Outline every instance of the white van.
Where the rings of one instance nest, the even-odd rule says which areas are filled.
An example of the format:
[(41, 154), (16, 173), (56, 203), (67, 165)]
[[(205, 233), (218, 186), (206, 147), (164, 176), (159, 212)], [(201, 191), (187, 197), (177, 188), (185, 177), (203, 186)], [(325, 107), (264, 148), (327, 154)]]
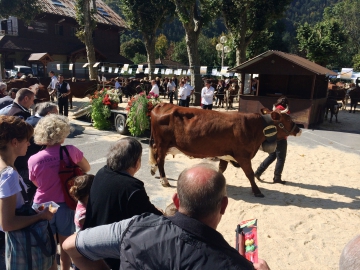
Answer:
[(10, 76), (16, 76), (17, 72), (21, 72), (23, 74), (21, 75), (26, 75), (26, 76), (30, 74), (33, 75), (33, 73), (32, 68), (28, 66), (16, 65), (15, 64), (14, 69), (11, 70), (11, 72)]

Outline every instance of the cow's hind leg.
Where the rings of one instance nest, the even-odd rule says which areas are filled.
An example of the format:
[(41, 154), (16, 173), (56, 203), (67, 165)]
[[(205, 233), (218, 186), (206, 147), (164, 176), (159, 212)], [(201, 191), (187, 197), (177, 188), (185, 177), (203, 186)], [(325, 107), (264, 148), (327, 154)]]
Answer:
[(160, 181), (163, 187), (170, 187), (170, 185), (165, 174), (164, 166), (165, 160), (165, 154), (163, 157), (159, 157), (157, 158), (157, 162), (159, 170), (160, 177)]
[(219, 166), (219, 170), (221, 173), (225, 172), (226, 169), (228, 165), (228, 162), (224, 160), (221, 160), (220, 158)]
[(152, 176), (154, 176), (158, 168), (157, 161), (156, 163), (155, 151), (153, 147), (150, 142), (149, 151), (149, 163), (151, 166), (151, 171), (150, 171)]

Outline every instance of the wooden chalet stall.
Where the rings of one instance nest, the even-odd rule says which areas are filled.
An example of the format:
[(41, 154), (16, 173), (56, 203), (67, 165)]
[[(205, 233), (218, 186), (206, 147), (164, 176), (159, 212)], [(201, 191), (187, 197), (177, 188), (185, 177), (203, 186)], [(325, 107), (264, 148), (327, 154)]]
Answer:
[[(289, 100), (291, 115), (296, 123), (308, 128), (314, 124), (322, 123), (324, 114), (324, 108), (327, 96), (328, 76), (337, 75), (336, 73), (315, 63), (296, 55), (291, 54), (278, 51), (268, 51), (245, 62), (240, 65), (229, 70), (229, 72), (235, 72), (240, 74), (242, 83), (241, 85), (239, 101), (239, 111), (244, 112), (260, 112), (260, 109), (264, 107), (271, 109), (276, 100), (282, 95), (287, 96)], [(251, 84), (251, 79), (258, 76), (255, 90), (250, 92)]]

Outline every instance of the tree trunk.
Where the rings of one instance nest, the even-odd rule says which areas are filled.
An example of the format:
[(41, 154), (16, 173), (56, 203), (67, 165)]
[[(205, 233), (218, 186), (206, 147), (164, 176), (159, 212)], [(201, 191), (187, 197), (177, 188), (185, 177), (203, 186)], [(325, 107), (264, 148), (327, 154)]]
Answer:
[(147, 53), (147, 59), (149, 71), (149, 78), (150, 80), (153, 79), (152, 76), (152, 69), (154, 65), (155, 67), (155, 34), (154, 34), (150, 36), (145, 36), (145, 34), (143, 34), (145, 42), (145, 45)]
[(203, 84), (200, 73), (200, 61), (198, 51), (198, 39), (200, 31), (195, 32), (193, 26), (187, 27), (184, 26), (186, 34), (186, 42), (188, 54), (190, 71), (191, 71), (191, 84), (194, 88), (194, 93), (195, 97), (194, 104), (195, 106), (199, 106), (201, 103), (201, 90), (203, 86)]
[(92, 22), (90, 12), (90, 0), (87, 0), (83, 2), (84, 20), (84, 38), (83, 42), (85, 43), (87, 56), (89, 71), (89, 76), (90, 80), (96, 80), (97, 78), (97, 68), (92, 67), (95, 64), (96, 60), (95, 52), (92, 35), (93, 30), (92, 27)]
[[(245, 27), (244, 28), (240, 30), (239, 33), (235, 34), (236, 35), (234, 40), (236, 48), (236, 64), (237, 66), (246, 61), (246, 50), (249, 42), (246, 39), (246, 31), (244, 30), (243, 29), (247, 29)], [(243, 22), (244, 24), (247, 22)]]

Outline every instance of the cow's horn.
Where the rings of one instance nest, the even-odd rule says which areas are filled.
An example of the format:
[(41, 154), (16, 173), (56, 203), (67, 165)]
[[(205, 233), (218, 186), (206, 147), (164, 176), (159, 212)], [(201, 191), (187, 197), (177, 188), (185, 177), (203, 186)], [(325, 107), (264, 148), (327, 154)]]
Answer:
[(288, 106), (288, 104), (285, 109), (279, 112), (283, 113), (287, 113), (289, 111)]
[[(288, 104), (285, 109), (279, 112), (283, 113), (287, 113), (289, 109), (288, 108)], [(271, 110), (275, 111), (276, 109), (276, 108), (273, 104), (273, 109)]]

